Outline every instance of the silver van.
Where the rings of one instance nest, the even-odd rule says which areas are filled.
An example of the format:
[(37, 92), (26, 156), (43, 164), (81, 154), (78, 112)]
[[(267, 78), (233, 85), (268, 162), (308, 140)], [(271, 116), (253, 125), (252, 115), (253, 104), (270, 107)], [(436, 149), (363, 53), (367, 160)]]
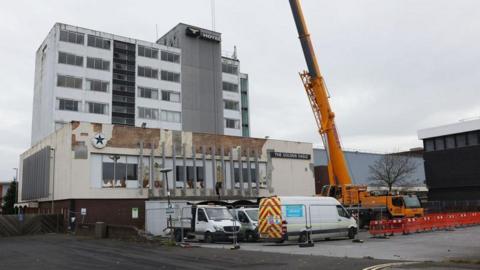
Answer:
[(240, 230), (239, 239), (245, 241), (251, 242), (259, 240), (258, 225), (258, 208), (248, 208), (242, 207), (240, 208), (230, 209), (230, 211), (235, 220), (240, 223)]

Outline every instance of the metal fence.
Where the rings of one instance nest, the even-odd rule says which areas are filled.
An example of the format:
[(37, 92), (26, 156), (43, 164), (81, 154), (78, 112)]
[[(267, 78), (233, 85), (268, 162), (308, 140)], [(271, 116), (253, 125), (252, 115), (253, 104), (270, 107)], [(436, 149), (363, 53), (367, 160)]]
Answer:
[(465, 212), (473, 212), (480, 211), (480, 200), (463, 200), (461, 201), (429, 201), (422, 204), (423, 208), (424, 208), (426, 213), (442, 213)]

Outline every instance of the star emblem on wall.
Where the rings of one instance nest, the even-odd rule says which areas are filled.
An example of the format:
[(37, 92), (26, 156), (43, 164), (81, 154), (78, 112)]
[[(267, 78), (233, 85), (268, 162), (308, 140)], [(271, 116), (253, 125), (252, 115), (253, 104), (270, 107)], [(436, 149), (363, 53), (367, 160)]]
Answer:
[(92, 139), (92, 143), (94, 147), (99, 148), (104, 148), (106, 145), (107, 144), (107, 140), (104, 134), (101, 133), (97, 133)]
[(100, 134), (99, 134), (95, 137), (96, 141), (96, 144), (104, 144), (104, 142), (105, 138)]

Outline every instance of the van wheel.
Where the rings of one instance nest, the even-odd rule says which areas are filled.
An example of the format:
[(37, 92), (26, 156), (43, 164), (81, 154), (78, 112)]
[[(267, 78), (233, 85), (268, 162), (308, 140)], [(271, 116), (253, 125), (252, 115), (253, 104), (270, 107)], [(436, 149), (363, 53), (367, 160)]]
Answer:
[(250, 231), (247, 231), (245, 234), (245, 238), (246, 242), (253, 242), (257, 241), (257, 238), (254, 232)]
[(303, 243), (307, 242), (307, 232), (302, 232), (299, 237), (298, 241), (299, 243)]
[(350, 239), (354, 239), (356, 234), (357, 234), (357, 232), (356, 228), (352, 227), (350, 229), (349, 227), (348, 234), (348, 238)]
[(209, 232), (206, 232), (204, 236), (204, 242), (207, 243), (214, 243), (213, 235)]

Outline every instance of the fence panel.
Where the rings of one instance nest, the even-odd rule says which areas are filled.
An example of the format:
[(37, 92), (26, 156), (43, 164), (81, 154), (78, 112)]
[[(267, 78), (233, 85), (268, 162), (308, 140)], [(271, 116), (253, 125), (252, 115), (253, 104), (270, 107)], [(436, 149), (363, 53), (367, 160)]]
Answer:
[(439, 213), (462, 212), (480, 212), (480, 200), (463, 200), (461, 201), (429, 201), (422, 204), (423, 208), (425, 209), (426, 213)]
[(0, 237), (37, 234), (63, 231), (63, 215), (4, 215), (0, 217)]

